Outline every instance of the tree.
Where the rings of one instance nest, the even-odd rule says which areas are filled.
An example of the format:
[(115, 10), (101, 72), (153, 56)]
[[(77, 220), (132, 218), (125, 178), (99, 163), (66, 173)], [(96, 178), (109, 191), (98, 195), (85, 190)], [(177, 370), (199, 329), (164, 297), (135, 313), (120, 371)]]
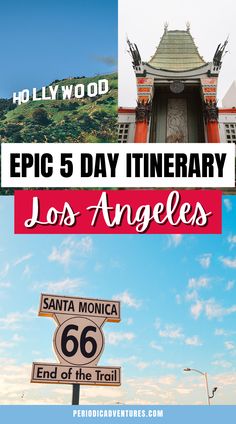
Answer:
[(45, 109), (41, 108), (37, 108), (33, 111), (32, 116), (32, 117), (35, 123), (41, 125), (48, 125), (50, 122), (47, 111)]

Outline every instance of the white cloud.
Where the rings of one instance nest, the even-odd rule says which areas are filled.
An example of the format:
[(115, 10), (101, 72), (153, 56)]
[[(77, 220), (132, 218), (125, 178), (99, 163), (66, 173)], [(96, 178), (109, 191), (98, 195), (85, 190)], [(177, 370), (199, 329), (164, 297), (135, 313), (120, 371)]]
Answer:
[(189, 279), (188, 283), (188, 287), (193, 289), (194, 288), (203, 288), (208, 287), (210, 279), (205, 277), (200, 277), (199, 279), (191, 278)]
[(19, 258), (15, 261), (13, 265), (16, 266), (28, 260), (33, 256), (32, 253), (28, 253), (30, 254), (27, 254)]
[(43, 289), (49, 292), (49, 293), (66, 292), (71, 292), (75, 289), (80, 289), (86, 283), (81, 279), (77, 278), (73, 279), (69, 278), (65, 278), (65, 279), (57, 281), (53, 281), (37, 284), (35, 284), (33, 288), (34, 290)]
[(230, 199), (229, 198), (225, 198), (224, 197), (223, 202), (225, 206), (227, 211), (230, 212), (232, 209), (232, 203)]
[(187, 301), (196, 300), (194, 301), (198, 300), (198, 292), (196, 290), (192, 290), (192, 291), (186, 293), (186, 299)]
[(226, 349), (229, 350), (234, 350), (236, 347), (234, 343), (235, 342), (230, 341), (226, 341), (224, 344)]
[(132, 308), (138, 309), (141, 305), (141, 301), (138, 300), (133, 297), (128, 291), (125, 291), (121, 293), (113, 296), (113, 300), (118, 300), (122, 302), (124, 304)]
[(73, 252), (72, 250), (67, 248), (62, 250), (55, 247), (54, 248), (53, 246), (52, 251), (48, 257), (48, 260), (52, 262), (57, 262), (63, 265), (68, 265), (70, 261), (73, 254)]
[(156, 318), (154, 325), (156, 329), (159, 329), (161, 325), (161, 321), (160, 318)]
[(190, 394), (192, 391), (192, 389), (189, 389), (182, 386), (176, 388), (175, 389), (179, 394), (184, 395)]
[(172, 375), (169, 375), (161, 377), (158, 379), (158, 383), (160, 384), (173, 386), (175, 382), (176, 378), (176, 377)]
[(194, 335), (196, 336), (190, 337), (185, 339), (185, 343), (186, 345), (195, 346), (201, 346), (202, 344), (202, 343), (198, 336)]
[(214, 318), (221, 318), (226, 315), (229, 315), (236, 312), (236, 305), (226, 308), (223, 307), (219, 304), (213, 299), (209, 299), (209, 300), (205, 302), (205, 311), (206, 315), (209, 319)]
[(107, 332), (106, 335), (106, 342), (111, 345), (116, 345), (124, 341), (132, 341), (135, 337), (134, 333), (130, 332)]
[(133, 318), (129, 317), (128, 319), (127, 317), (126, 324), (128, 325), (132, 325), (133, 323)]
[(86, 236), (79, 239), (79, 240), (72, 237), (68, 237), (62, 242), (61, 246), (66, 246), (72, 249), (76, 249), (77, 253), (78, 253), (81, 255), (86, 255), (92, 251), (93, 247), (93, 241), (91, 237), (90, 236)]
[(217, 336), (226, 336), (224, 337), (234, 335), (236, 334), (236, 331), (228, 330), (226, 330), (222, 328), (216, 328), (214, 334)]
[(6, 350), (8, 353), (8, 350), (14, 347), (14, 349), (16, 345), (23, 340), (23, 338), (17, 334), (15, 334), (10, 338), (12, 339), (6, 340), (0, 339), (0, 351), (2, 352)]
[(145, 369), (150, 366), (150, 363), (143, 361), (139, 361), (141, 362), (137, 362), (136, 365), (137, 368), (142, 370)]
[[(115, 404), (119, 401), (128, 405), (190, 405), (197, 404), (199, 398), (203, 403), (205, 400), (203, 382), (202, 378), (198, 375), (193, 373), (189, 378), (178, 371), (181, 364), (167, 363), (160, 361), (159, 367), (166, 368), (168, 371), (158, 377), (156, 374), (149, 378), (145, 376), (145, 368), (142, 376), (128, 377), (125, 372), (122, 379), (122, 386), (117, 388), (103, 387), (83, 386), (81, 393), (81, 404), (86, 405), (108, 405)], [(22, 404), (27, 405), (44, 404), (69, 404), (71, 400), (71, 388), (66, 385), (43, 385), (30, 383), (30, 376), (32, 367), (32, 363), (18, 363), (8, 355), (8, 358), (1, 357), (0, 404)], [(219, 394), (215, 398), (214, 403), (219, 404), (234, 404), (236, 385), (236, 374), (231, 371), (231, 369), (221, 368), (222, 373), (211, 375), (211, 387), (217, 386), (225, 390), (219, 390)], [(133, 364), (143, 361), (134, 356), (118, 359), (109, 358), (106, 364), (119, 366)]]
[(78, 279), (73, 279), (67, 278), (63, 280), (56, 282), (52, 282), (48, 283), (47, 288), (48, 291), (52, 293), (68, 291), (72, 291), (71, 290), (76, 288), (77, 289), (83, 285), (84, 283), (82, 280)]
[(91, 237), (87, 236), (85, 237), (84, 237), (79, 241), (76, 244), (76, 248), (80, 250), (80, 254), (86, 254), (91, 253), (91, 252), (93, 248), (93, 242)]
[(108, 364), (114, 366), (119, 366), (124, 365), (128, 363), (136, 363), (137, 361), (137, 357), (133, 355), (134, 356), (125, 357), (113, 358), (109, 358), (107, 361)]
[(183, 239), (183, 235), (179, 234), (172, 234), (174, 235), (169, 235), (168, 238), (168, 247), (178, 247), (181, 243)]
[(201, 313), (204, 312), (207, 318), (210, 319), (216, 318), (220, 319), (227, 315), (229, 315), (236, 312), (236, 305), (233, 305), (227, 308), (224, 307), (219, 304), (214, 300), (216, 299), (210, 298), (212, 299), (204, 300), (197, 300), (196, 303), (191, 306), (190, 311), (194, 319), (198, 319)]
[(218, 359), (220, 359), (224, 357), (224, 353), (215, 353), (214, 355), (213, 353), (213, 358)]
[(23, 272), (23, 276), (27, 277), (31, 275), (31, 271), (29, 265), (27, 265), (29, 264), (25, 265)]
[(131, 364), (137, 368), (141, 370), (143, 370), (151, 366), (167, 369), (179, 369), (183, 367), (183, 364), (168, 362), (162, 360), (146, 361), (140, 359), (136, 356), (135, 355), (131, 356), (122, 358), (109, 358), (107, 362), (108, 362), (109, 365), (113, 365), (119, 366), (127, 364)]
[(227, 240), (229, 243), (232, 248), (236, 243), (236, 235), (229, 235), (227, 239)]
[[(57, 403), (55, 404), (65, 403), (62, 398), (66, 399), (65, 397), (60, 395), (56, 393), (54, 389), (50, 392), (46, 386), (44, 389), (44, 394), (42, 395), (39, 385), (32, 385), (30, 382), (30, 377), (32, 366), (32, 364), (16, 364), (15, 361), (10, 358), (6, 359), (5, 364), (4, 362), (4, 358), (1, 358), (1, 365), (4, 364), (1, 369), (0, 394), (1, 404), (33, 404), (31, 405), (48, 403), (49, 404)], [(68, 392), (68, 401), (69, 399), (69, 390)]]
[(229, 281), (227, 282), (225, 290), (228, 291), (232, 290), (234, 287), (235, 282), (231, 280), (232, 281)]
[(177, 304), (181, 304), (181, 296), (178, 294), (176, 294), (176, 302)]
[[(222, 374), (215, 376), (214, 380), (217, 382), (217, 385), (222, 387), (231, 386), (236, 384), (236, 374), (231, 372), (232, 373), (226, 374)], [(234, 404), (233, 401), (231, 404)], [(227, 403), (230, 404), (228, 401)], [(229, 392), (228, 395), (229, 397)]]
[(211, 264), (211, 260), (212, 254), (208, 253), (201, 255), (198, 259), (198, 261), (203, 268), (209, 268), (210, 264)]
[(214, 334), (217, 336), (226, 336), (228, 335), (227, 331), (221, 328), (216, 328)]
[(13, 335), (12, 340), (16, 343), (23, 341), (25, 339), (23, 337), (16, 333), (16, 334)]
[(224, 257), (221, 257), (219, 258), (222, 263), (227, 267), (232, 268), (236, 268), (236, 258), (233, 259)]
[(160, 329), (159, 332), (160, 337), (168, 338), (173, 339), (179, 339), (184, 337), (184, 335), (181, 327), (176, 326), (171, 324), (172, 325), (166, 324), (168, 325), (165, 325), (164, 329)]
[(150, 342), (150, 346), (153, 350), (154, 349), (158, 351), (163, 351), (163, 347), (155, 342), (156, 341), (152, 341)]
[(9, 313), (5, 316), (4, 317), (0, 317), (0, 329), (7, 329), (12, 330), (16, 329), (20, 327), (22, 321), (29, 319), (32, 319), (32, 316), (36, 316), (37, 312), (35, 311), (32, 308), (25, 312), (15, 312)]
[(190, 311), (194, 319), (198, 319), (203, 309), (203, 302), (198, 300), (199, 301), (195, 301), (197, 302), (191, 306)]
[(8, 282), (2, 281), (4, 282), (0, 282), (0, 288), (7, 288), (11, 287), (11, 283), (9, 282)]
[(22, 314), (18, 312), (14, 312), (16, 313), (10, 313), (5, 316), (0, 318), (0, 328), (3, 329), (10, 329), (17, 328), (18, 325), (22, 318)]
[(6, 277), (10, 269), (10, 267), (9, 263), (7, 263), (0, 272), (0, 279), (2, 279)]
[(11, 341), (1, 341), (0, 339), (0, 351), (6, 350), (7, 348), (7, 350), (10, 349), (15, 346), (15, 343)]
[(87, 236), (77, 240), (71, 237), (66, 238), (59, 247), (53, 246), (52, 251), (48, 257), (48, 261), (57, 262), (63, 265), (67, 266), (70, 262), (73, 256), (77, 255), (82, 256), (87, 256), (92, 250), (93, 246), (93, 242), (91, 237)]
[(205, 302), (205, 312), (206, 316), (210, 319), (215, 318), (219, 318), (223, 316), (224, 315), (224, 311), (220, 304), (219, 304), (213, 299), (209, 299), (209, 300)]
[(154, 364), (158, 366), (159, 367), (167, 369), (179, 369), (183, 368), (183, 364), (168, 362), (160, 360), (156, 360), (155, 362), (154, 360)]
[(219, 367), (226, 368), (230, 368), (232, 365), (232, 363), (228, 361), (224, 360), (215, 360), (217, 361), (213, 361), (212, 364), (213, 365)]

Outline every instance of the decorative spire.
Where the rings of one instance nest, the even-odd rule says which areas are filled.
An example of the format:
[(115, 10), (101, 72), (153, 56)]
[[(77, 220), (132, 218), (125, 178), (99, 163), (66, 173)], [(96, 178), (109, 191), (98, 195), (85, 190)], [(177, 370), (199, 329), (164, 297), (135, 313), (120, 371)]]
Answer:
[(227, 53), (227, 51), (225, 51), (226, 47), (228, 43), (229, 35), (224, 43), (225, 44), (219, 44), (216, 51), (214, 56), (213, 61), (214, 66), (221, 68), (222, 62), (223, 55)]
[(127, 36), (127, 43), (129, 47), (129, 53), (131, 54), (133, 61), (133, 66), (134, 68), (141, 65), (141, 61), (142, 63), (141, 58), (137, 45), (130, 42), (130, 41)]
[(187, 21), (186, 24), (186, 28), (187, 32), (190, 32), (191, 25), (189, 21)]
[(164, 32), (167, 33), (169, 25), (170, 24), (166, 21), (164, 24)]

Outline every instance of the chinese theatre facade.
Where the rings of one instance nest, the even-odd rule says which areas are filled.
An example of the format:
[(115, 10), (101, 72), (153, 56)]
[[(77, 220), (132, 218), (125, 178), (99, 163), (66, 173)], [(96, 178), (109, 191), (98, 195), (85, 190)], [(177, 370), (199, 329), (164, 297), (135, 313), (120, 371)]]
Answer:
[(217, 103), (217, 82), (222, 63), (222, 58), (227, 42), (222, 45), (219, 45), (211, 62), (205, 62), (199, 53), (188, 25), (186, 30), (180, 30), (170, 31), (166, 24), (164, 33), (156, 50), (149, 62), (142, 62), (137, 45), (128, 41), (129, 48), (132, 58), (132, 62), (137, 84), (137, 106), (134, 112), (134, 122), (133, 141), (137, 143), (149, 142), (154, 143), (172, 143), (203, 142), (216, 143), (220, 142), (218, 118), (219, 114)]

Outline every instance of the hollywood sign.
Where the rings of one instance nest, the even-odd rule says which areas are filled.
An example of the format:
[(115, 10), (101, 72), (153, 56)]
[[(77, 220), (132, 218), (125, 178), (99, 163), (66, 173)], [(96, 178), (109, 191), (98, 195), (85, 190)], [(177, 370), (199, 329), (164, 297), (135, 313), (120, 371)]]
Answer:
[(29, 102), (29, 100), (36, 101), (56, 100), (59, 98), (63, 100), (78, 99), (84, 98), (86, 96), (90, 97), (90, 98), (106, 94), (109, 90), (109, 83), (107, 79), (101, 79), (96, 82), (92, 82), (87, 85), (83, 84), (58, 85), (50, 85), (47, 87), (42, 87), (41, 90), (33, 88), (31, 93), (29, 89), (24, 89), (17, 92), (13, 92), (13, 103), (18, 105), (22, 104)]

